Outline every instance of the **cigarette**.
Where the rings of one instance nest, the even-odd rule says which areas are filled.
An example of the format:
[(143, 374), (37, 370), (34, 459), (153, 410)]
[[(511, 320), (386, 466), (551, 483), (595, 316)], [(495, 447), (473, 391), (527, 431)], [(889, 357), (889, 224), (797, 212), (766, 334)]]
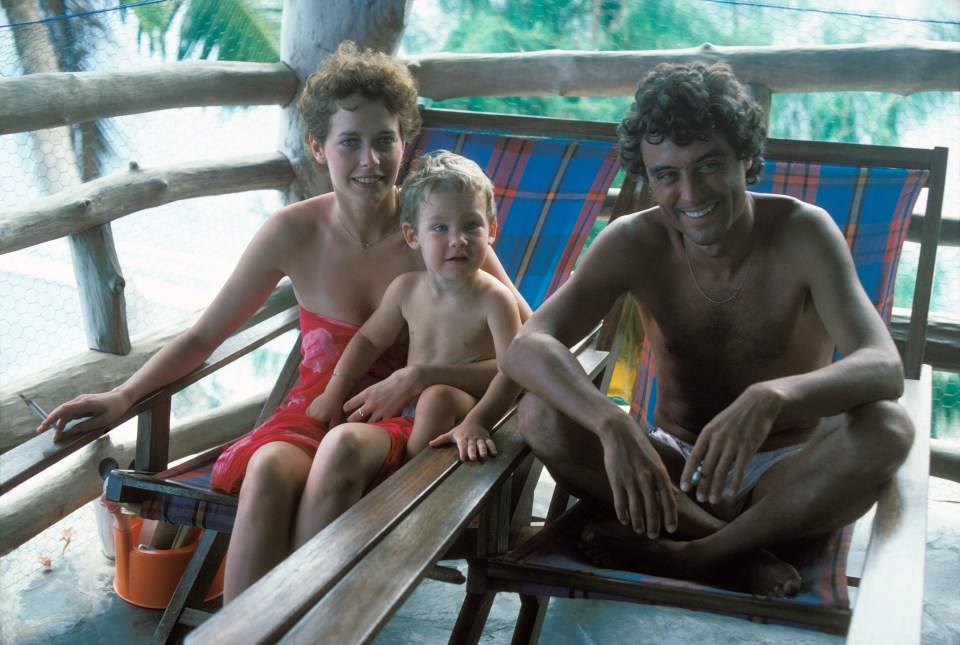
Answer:
[(20, 397), (25, 403), (40, 419), (44, 419), (47, 417), (47, 413), (34, 402), (33, 400), (26, 397), (21, 393), (17, 393)]

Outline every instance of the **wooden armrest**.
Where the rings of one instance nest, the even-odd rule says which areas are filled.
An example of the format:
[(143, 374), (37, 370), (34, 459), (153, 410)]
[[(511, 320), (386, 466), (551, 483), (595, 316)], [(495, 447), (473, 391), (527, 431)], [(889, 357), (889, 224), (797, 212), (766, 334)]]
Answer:
[(73, 435), (68, 432), (60, 442), (54, 444), (50, 431), (39, 435), (0, 455), (0, 494), (5, 493), (70, 454), (91, 443), (114, 428), (137, 416), (169, 401), (173, 395), (297, 326), (299, 313), (298, 307), (291, 307), (263, 321), (228, 338), (203, 365), (182, 378), (148, 395), (136, 403), (121, 417), (110, 425)]
[(107, 477), (106, 498), (111, 501), (122, 503), (134, 503), (141, 502), (145, 496), (156, 494), (173, 494), (182, 497), (233, 506), (238, 506), (238, 497), (216, 492), (204, 487), (157, 477), (150, 473), (130, 470), (115, 470)]
[(916, 429), (915, 439), (907, 459), (884, 489), (877, 503), (861, 582), (846, 643), (867, 645), (882, 642), (903, 644), (920, 643), (925, 549), (932, 394), (931, 383), (931, 367), (923, 366), (919, 380), (907, 379), (901, 403), (908, 411)]

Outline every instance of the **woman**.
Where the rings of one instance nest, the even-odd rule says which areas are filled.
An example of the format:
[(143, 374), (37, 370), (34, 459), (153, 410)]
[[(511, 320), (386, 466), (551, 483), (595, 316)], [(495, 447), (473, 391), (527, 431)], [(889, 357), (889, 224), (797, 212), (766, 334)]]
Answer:
[[(384, 54), (359, 50), (351, 43), (343, 43), (307, 81), (298, 103), (313, 157), (329, 174), (334, 191), (279, 209), (260, 228), (219, 294), (193, 327), (164, 347), (127, 381), (108, 393), (81, 396), (54, 409), (39, 428), (55, 427), (55, 441), (69, 420), (92, 414), (77, 430), (108, 425), (145, 394), (190, 372), (260, 307), (284, 275), (290, 278), (300, 307), (304, 357), (301, 364), (301, 382), (270, 420), (227, 450), (214, 467), (214, 486), (240, 495), (225, 577), (225, 603), (230, 601), (346, 509), (324, 505), (329, 497), (344, 499), (344, 488), (335, 497), (324, 494), (333, 487), (346, 487), (356, 499), (401, 465), (410, 419), (396, 419), (406, 403), (431, 384), (444, 383), (481, 396), (496, 371), (495, 360), (469, 366), (404, 366), (402, 353), (379, 365), (358, 382), (345, 406), (347, 422), (331, 431), (306, 415), (306, 405), (322, 392), (346, 343), (377, 306), (388, 284), (400, 274), (424, 268), (421, 254), (407, 246), (402, 236), (396, 182), (405, 143), (420, 127), (415, 82), (405, 65)], [(483, 268), (512, 288), (524, 320), (530, 311), (492, 252)]]

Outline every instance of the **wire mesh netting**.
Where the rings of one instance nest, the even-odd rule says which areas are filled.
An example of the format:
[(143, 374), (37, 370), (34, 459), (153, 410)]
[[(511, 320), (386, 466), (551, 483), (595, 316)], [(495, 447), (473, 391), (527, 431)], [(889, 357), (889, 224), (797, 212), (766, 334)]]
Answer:
[[(960, 39), (960, 3), (928, 0), (891, 8), (886, 1), (772, 0), (763, 3), (726, 0), (414, 0), (399, 54), (551, 50), (647, 50), (695, 47), (703, 43), (732, 46), (805, 46), (880, 42), (908, 38), (955, 42)], [(142, 2), (123, 8), (118, 0), (3, 0), (0, 16), (0, 77), (27, 73), (130, 69), (177, 60), (202, 57), (277, 61), (280, 0), (251, 3), (205, 0)], [(45, 131), (0, 135), (0, 210), (24, 209), (36, 200), (86, 181), (124, 171), (132, 161), (145, 168), (276, 149), (279, 107), (222, 108), (173, 109), (99, 120)], [(131, 336), (161, 327), (209, 303), (257, 228), (282, 201), (276, 192), (258, 191), (178, 202), (129, 215), (111, 224), (124, 277)], [(944, 217), (960, 215), (960, 106), (956, 92), (925, 92), (907, 96), (875, 92), (829, 92), (773, 96), (770, 135), (778, 137), (922, 147), (947, 146), (951, 153)], [(0, 371), (3, 387), (44, 370), (87, 348), (68, 241), (61, 239), (0, 255)], [(441, 107), (619, 121), (631, 97), (468, 97), (427, 104)], [(288, 341), (238, 364), (217, 380), (186, 392), (175, 400), (174, 418), (245, 395), (272, 382)], [(960, 318), (960, 253), (955, 246), (940, 246), (932, 312)], [(936, 372), (934, 436), (960, 437), (960, 374)], [(900, 269), (904, 278), (916, 270), (917, 248), (908, 243)], [(898, 287), (895, 306), (910, 307), (910, 292)]]

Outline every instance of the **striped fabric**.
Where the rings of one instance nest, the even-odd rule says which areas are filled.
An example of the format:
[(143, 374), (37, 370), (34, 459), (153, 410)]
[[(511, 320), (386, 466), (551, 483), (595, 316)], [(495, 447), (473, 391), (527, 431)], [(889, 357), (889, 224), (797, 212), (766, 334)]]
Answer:
[[(928, 176), (928, 171), (835, 165), (824, 165), (785, 161), (767, 160), (759, 182), (751, 189), (757, 192), (784, 194), (821, 207), (829, 213), (843, 232), (851, 251), (860, 282), (888, 326), (892, 314), (895, 279), (901, 251), (913, 209)], [(631, 400), (631, 415), (644, 422), (647, 431), (653, 430), (656, 393), (652, 353), (645, 341)]]
[[(178, 525), (191, 526), (227, 533), (232, 532), (236, 511), (235, 497), (231, 503), (220, 503), (213, 501), (196, 500), (169, 494), (156, 494), (144, 498), (139, 513), (142, 518), (156, 520)], [(187, 461), (158, 474), (157, 477), (209, 490), (213, 464), (229, 444), (225, 444), (203, 453)]]
[[(426, 128), (409, 145), (401, 176), (405, 174), (411, 160), (427, 152), (446, 149), (473, 159), (494, 182), (499, 232), (494, 245), (499, 258), (529, 304), (535, 309), (568, 278), (600, 210), (617, 171), (616, 147), (613, 140), (605, 142), (520, 137), (432, 128)], [(197, 526), (224, 532), (231, 532), (236, 511), (236, 506), (200, 501), (175, 495), (154, 495), (141, 505), (140, 516), (180, 525)], [(211, 452), (206, 462), (199, 458), (186, 466), (179, 466), (157, 475), (209, 489), (210, 471), (219, 452)]]
[(505, 269), (531, 307), (536, 308), (568, 278), (599, 212), (618, 169), (616, 147), (613, 141), (587, 141), (522, 137), (427, 127), (408, 147), (408, 159), (414, 160), (422, 154), (439, 150), (448, 150), (465, 156), (476, 162), (493, 181), (498, 215), (498, 234), (494, 248)]

